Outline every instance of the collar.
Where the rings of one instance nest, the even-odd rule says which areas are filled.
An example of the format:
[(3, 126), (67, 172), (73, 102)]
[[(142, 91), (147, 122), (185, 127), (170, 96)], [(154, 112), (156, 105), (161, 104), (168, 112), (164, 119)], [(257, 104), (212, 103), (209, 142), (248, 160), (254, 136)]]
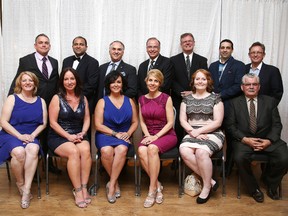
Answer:
[(257, 103), (258, 97), (257, 96), (253, 98), (249, 98), (245, 96), (247, 104), (249, 101), (250, 103), (250, 99), (252, 99), (256, 102), (254, 103)]
[(42, 61), (43, 57), (45, 57), (47, 58), (47, 62), (49, 60), (48, 55), (44, 56), (41, 55), (40, 53), (36, 52), (35, 51), (35, 55), (37, 59)]
[(149, 61), (150, 65), (153, 60), (155, 64), (157, 60), (159, 56), (159, 54), (156, 58), (152, 59), (150, 57)]
[(251, 62), (250, 69), (254, 70), (258, 69), (260, 71), (263, 65), (263, 62), (261, 62), (256, 68), (252, 68), (252, 64)]

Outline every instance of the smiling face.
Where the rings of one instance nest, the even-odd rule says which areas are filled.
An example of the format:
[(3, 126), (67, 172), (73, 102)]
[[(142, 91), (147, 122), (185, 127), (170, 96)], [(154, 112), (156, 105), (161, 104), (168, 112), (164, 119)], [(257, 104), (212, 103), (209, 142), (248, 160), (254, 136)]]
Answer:
[(197, 73), (194, 80), (194, 86), (197, 92), (197, 90), (206, 90), (208, 83), (207, 79), (205, 74), (201, 72), (197, 72)]
[(32, 78), (33, 77), (28, 76), (30, 75), (24, 74), (21, 79), (21, 89), (24, 91), (28, 91), (26, 92), (30, 91), (33, 92), (35, 88), (35, 84)]
[(252, 64), (256, 66), (258, 66), (263, 60), (265, 56), (265, 53), (261, 46), (255, 46), (251, 47), (251, 48), (249, 52), (249, 57), (251, 61)]
[(42, 56), (46, 56), (47, 55), (49, 51), (51, 46), (50, 43), (49, 38), (48, 38), (44, 36), (39, 36), (36, 41), (34, 45), (34, 47), (38, 53), (42, 55)]
[(181, 39), (181, 45), (180, 43), (183, 52), (186, 54), (191, 54), (193, 51), (195, 44), (195, 42), (193, 38), (189, 35), (186, 36)]
[(153, 75), (149, 75), (146, 81), (147, 89), (148, 87), (149, 92), (154, 92), (158, 91), (161, 85), (161, 82), (156, 78), (157, 77)]
[(233, 51), (232, 44), (228, 42), (222, 42), (219, 49), (220, 57), (222, 62), (224, 62), (228, 60), (231, 56)]
[(76, 56), (81, 56), (86, 53), (87, 47), (87, 46), (84, 39), (82, 38), (75, 38), (72, 45), (73, 52), (74, 52)]
[(160, 46), (159, 42), (155, 39), (151, 39), (147, 42), (146, 46), (146, 50), (150, 58), (151, 59), (153, 60), (154, 59), (159, 55), (160, 51)]
[(110, 56), (112, 61), (115, 62), (117, 62), (121, 60), (124, 54), (124, 48), (122, 44), (118, 42), (114, 42), (110, 45), (109, 52)]
[(115, 81), (110, 84), (110, 87), (111, 93), (121, 93), (123, 85), (122, 81), (122, 77), (120, 75)]
[(63, 85), (66, 90), (67, 91), (71, 91), (75, 89), (76, 85), (77, 84), (76, 79), (75, 77), (71, 71), (67, 71), (64, 76), (63, 83)]

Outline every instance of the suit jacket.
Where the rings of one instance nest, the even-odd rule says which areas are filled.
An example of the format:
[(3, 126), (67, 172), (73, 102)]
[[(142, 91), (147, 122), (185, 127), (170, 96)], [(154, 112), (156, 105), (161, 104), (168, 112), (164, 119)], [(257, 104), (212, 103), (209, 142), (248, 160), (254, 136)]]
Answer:
[(228, 111), (228, 109), (227, 111), (228, 105), (228, 100), (233, 98), (242, 94), (241, 86), (241, 82), (242, 78), (245, 73), (245, 64), (242, 62), (237, 60), (232, 57), (230, 57), (227, 62), (226, 66), (222, 74), (220, 81), (219, 80), (219, 66), (220, 62), (218, 61), (212, 63), (209, 68), (212, 78), (214, 82), (214, 92), (220, 94), (221, 98), (224, 103), (225, 111), (226, 116)]
[[(261, 87), (260, 88), (259, 94), (262, 94), (267, 95), (273, 97), (277, 99), (278, 103), (280, 102), (283, 94), (283, 84), (280, 72), (278, 68), (274, 66), (263, 63), (261, 69), (259, 73), (260, 83)], [(252, 64), (247, 64), (245, 69), (246, 73), (249, 73), (251, 65)]]
[(257, 130), (255, 134), (251, 134), (249, 126), (249, 113), (245, 96), (242, 95), (238, 97), (231, 100), (230, 101), (229, 115), (227, 116), (226, 127), (228, 131), (232, 136), (234, 140), (240, 142), (245, 137), (254, 137), (259, 138), (268, 139), (273, 143), (263, 151), (272, 151), (280, 145), (286, 144), (280, 139), (282, 127), (281, 121), (277, 106), (277, 102), (274, 98), (264, 95), (258, 95), (257, 100)]
[[(186, 65), (183, 52), (170, 58), (173, 66), (174, 68), (174, 76), (172, 84), (172, 95), (173, 103), (179, 104), (179, 107), (182, 100), (181, 93), (183, 91), (190, 91), (191, 89), (190, 83), (191, 81), (188, 77), (186, 67)], [(207, 61), (207, 59), (195, 53), (193, 53), (192, 63), (191, 65), (190, 72), (191, 76), (196, 70), (200, 69), (204, 69), (208, 70)]]
[(35, 54), (36, 53), (32, 53), (19, 59), (19, 66), (15, 77), (10, 87), (9, 94), (8, 92), (9, 95), (14, 93), (15, 82), (20, 73), (24, 71), (29, 71), (35, 74), (39, 80), (39, 85), (37, 93), (40, 97), (44, 99), (47, 105), (48, 106), (53, 96), (53, 95), (57, 93), (57, 87), (59, 78), (58, 67), (58, 61), (52, 57), (48, 56), (50, 63), (51, 61), (52, 68), (52, 72), (48, 80), (47, 80), (39, 69), (36, 61)]
[[(97, 60), (86, 53), (82, 58), (79, 63), (76, 69), (77, 72), (82, 82), (83, 89), (83, 93), (86, 97), (89, 103), (90, 112), (92, 112), (93, 113), (95, 105), (95, 104), (94, 100), (97, 88), (98, 83), (99, 64)], [(63, 60), (62, 70), (65, 68), (74, 66), (73, 65), (75, 55), (68, 57)]]
[[(164, 82), (161, 87), (161, 91), (166, 93), (170, 95), (170, 89), (173, 76), (173, 67), (171, 63), (169, 58), (159, 55), (154, 65), (153, 69), (159, 69), (162, 73), (164, 77)], [(138, 97), (139, 97), (148, 93), (148, 90), (146, 84), (145, 79), (147, 75), (148, 66), (150, 61), (150, 59), (148, 59), (140, 64), (138, 71)]]
[[(133, 66), (126, 63), (122, 60), (121, 61), (116, 70), (122, 73), (123, 75), (127, 80), (128, 85), (126, 91), (124, 91), (124, 95), (128, 96), (130, 98), (135, 98), (137, 95), (137, 81), (136, 68)], [(106, 63), (101, 65), (99, 69), (99, 75), (98, 84), (97, 101), (102, 98), (104, 97), (103, 92), (105, 87), (105, 83), (104, 83), (107, 70), (108, 66), (109, 66), (110, 62), (108, 62)]]

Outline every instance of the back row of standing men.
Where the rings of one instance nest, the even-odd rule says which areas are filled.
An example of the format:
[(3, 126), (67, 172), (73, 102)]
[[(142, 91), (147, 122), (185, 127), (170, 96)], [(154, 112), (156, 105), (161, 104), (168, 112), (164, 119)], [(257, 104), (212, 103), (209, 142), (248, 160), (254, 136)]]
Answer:
[[(182, 100), (182, 95), (191, 90), (190, 84), (191, 75), (198, 69), (208, 69), (211, 74), (214, 81), (214, 92), (220, 94), (225, 106), (225, 114), (227, 114), (227, 101), (241, 94), (241, 78), (246, 73), (253, 73), (259, 75), (261, 88), (259, 94), (264, 94), (276, 98), (279, 104), (283, 94), (283, 85), (281, 75), (279, 69), (273, 66), (265, 64), (263, 60), (265, 56), (265, 46), (259, 42), (253, 43), (249, 49), (249, 56), (252, 62), (246, 65), (242, 62), (237, 60), (232, 57), (233, 49), (233, 43), (230, 39), (225, 39), (220, 42), (219, 49), (220, 59), (210, 65), (209, 70), (206, 58), (193, 52), (195, 44), (194, 36), (190, 33), (183, 33), (180, 38), (180, 45), (183, 52), (169, 58), (165, 57), (160, 54), (160, 41), (156, 38), (149, 38), (146, 43), (146, 51), (150, 58), (139, 65), (138, 74), (135, 67), (126, 63), (122, 59), (125, 48), (124, 44), (120, 41), (113, 41), (109, 47), (109, 52), (111, 61), (100, 65), (97, 60), (86, 53), (88, 47), (86, 39), (81, 36), (74, 38), (72, 44), (74, 55), (68, 57), (63, 60), (62, 69), (69, 67), (73, 67), (78, 73), (81, 79), (83, 86), (83, 92), (89, 101), (90, 113), (94, 113), (94, 108), (97, 101), (104, 96), (104, 80), (106, 75), (111, 71), (116, 69), (122, 73), (128, 82), (128, 87), (123, 94), (131, 98), (136, 98), (148, 92), (144, 79), (151, 68), (158, 69), (164, 74), (164, 83), (162, 87), (162, 91), (171, 95), (174, 106), (179, 114), (180, 104)], [(9, 94), (13, 93), (16, 78), (22, 71), (30, 71), (36, 74), (39, 80), (39, 84), (38, 95), (43, 98), (48, 106), (53, 95), (57, 93), (57, 86), (59, 77), (58, 66), (58, 61), (48, 55), (51, 46), (48, 36), (44, 34), (41, 34), (36, 37), (34, 47), (36, 52), (20, 58), (18, 70), (9, 90)], [(182, 139), (184, 132), (179, 122), (179, 117), (177, 114), (175, 128), (179, 140)], [(48, 72), (48, 77), (44, 73), (46, 65)], [(45, 152), (46, 144), (42, 142)]]

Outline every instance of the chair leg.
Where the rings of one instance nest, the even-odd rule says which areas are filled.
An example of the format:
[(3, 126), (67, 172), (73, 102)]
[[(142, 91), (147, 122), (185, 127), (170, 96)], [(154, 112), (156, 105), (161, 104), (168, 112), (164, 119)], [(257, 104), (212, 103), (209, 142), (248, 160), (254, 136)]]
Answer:
[(278, 189), (279, 191), (279, 197), (281, 201), (282, 199), (282, 183), (281, 181)]
[(49, 153), (47, 153), (46, 158), (46, 195), (49, 195), (49, 169), (48, 171), (49, 167), (49, 161), (48, 163), (49, 159)]
[(135, 187), (135, 196), (139, 196), (138, 185), (138, 181), (137, 166), (137, 156), (135, 152), (134, 157), (134, 173)]
[(89, 192), (91, 196), (96, 196), (97, 194), (97, 189), (99, 188), (98, 173), (98, 160), (99, 156), (96, 152), (95, 161), (96, 159), (95, 164), (94, 177), (94, 181), (93, 186), (92, 184), (89, 188)]
[(10, 172), (9, 163), (10, 162), (6, 161), (6, 166), (7, 174), (9, 182), (11, 182), (11, 176)]
[(37, 175), (36, 173), (37, 177), (37, 181), (38, 195), (38, 199), (41, 199), (41, 193), (40, 180), (40, 176), (39, 165), (39, 161), (37, 165), (37, 171), (36, 169)]
[(179, 155), (178, 160), (178, 196), (181, 197), (182, 197), (183, 192), (182, 191), (182, 177), (181, 179), (182, 174), (181, 170), (181, 166), (182, 160), (181, 162), (181, 158)]
[(225, 159), (226, 158), (222, 157), (222, 196), (225, 197), (226, 195), (226, 183), (225, 168)]
[(241, 179), (239, 173), (238, 174), (238, 186), (237, 193), (238, 191), (237, 198), (240, 199), (241, 197)]

